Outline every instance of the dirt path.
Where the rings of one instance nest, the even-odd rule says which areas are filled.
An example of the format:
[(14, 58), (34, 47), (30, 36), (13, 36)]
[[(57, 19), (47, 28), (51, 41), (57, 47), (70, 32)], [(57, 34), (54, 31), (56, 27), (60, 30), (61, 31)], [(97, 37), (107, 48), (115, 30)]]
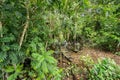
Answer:
[[(64, 53), (64, 56), (67, 57), (62, 59), (64, 60), (62, 64), (62, 68), (66, 69), (64, 70), (69, 69), (70, 65), (66, 64), (66, 63), (70, 61), (71, 62), (75, 64), (80, 67), (81, 67), (85, 66), (81, 64), (80, 61), (80, 57), (81, 55), (86, 56), (88, 55), (91, 56), (94, 61), (97, 62), (98, 58), (110, 58), (114, 60), (119, 66), (120, 64), (120, 56), (118, 56), (114, 54), (110, 53), (112, 52), (107, 52), (95, 49), (89, 48), (83, 48), (82, 50), (76, 53), (75, 53), (71, 51), (64, 52), (64, 49), (62, 50)], [(87, 80), (86, 73), (85, 75), (83, 71), (81, 74), (75, 74), (76, 78), (77, 79), (73, 79), (73, 75), (69, 75), (69, 76), (64, 78), (63, 80), (78, 80), (82, 79), (83, 80)], [(67, 60), (65, 59), (69, 59), (69, 61)], [(60, 67), (60, 64), (59, 65)]]
[(65, 55), (70, 58), (73, 63), (79, 64), (80, 58), (81, 55), (85, 55), (83, 56), (90, 55), (92, 57), (95, 62), (96, 62), (98, 58), (109, 58), (114, 59), (115, 62), (119, 65), (120, 65), (120, 56), (118, 56), (109, 52), (106, 52), (94, 49), (88, 48), (84, 48), (84, 49), (77, 53), (71, 52), (66, 53)]

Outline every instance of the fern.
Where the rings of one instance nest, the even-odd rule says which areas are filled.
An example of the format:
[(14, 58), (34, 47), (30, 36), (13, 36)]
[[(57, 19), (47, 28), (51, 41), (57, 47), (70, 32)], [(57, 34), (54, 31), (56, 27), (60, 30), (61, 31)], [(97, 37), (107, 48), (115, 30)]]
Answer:
[(7, 61), (7, 53), (5, 52), (0, 52), (0, 72), (3, 68), (3, 67), (7, 65), (8, 63), (9, 65), (9, 61)]
[(49, 79), (54, 78), (57, 76), (60, 80), (61, 75), (60, 74), (61, 71), (56, 67), (57, 65), (57, 61), (50, 55), (54, 52), (52, 51), (46, 51), (44, 47), (41, 45), (43, 47), (40, 48), (40, 52), (38, 53), (32, 53), (32, 60), (31, 64), (33, 68), (38, 74), (36, 75), (40, 76), (37, 78), (42, 79), (46, 79), (46, 78), (48, 79), (51, 78)]
[(7, 57), (7, 53), (5, 52), (0, 52), (0, 63), (4, 61)]
[(0, 42), (10, 42), (15, 40), (15, 36), (11, 34), (7, 35), (9, 36), (5, 36), (1, 38), (0, 37)]
[(17, 64), (18, 62), (18, 57), (16, 53), (12, 52), (8, 53), (10, 54), (9, 57), (10, 61), (11, 59), (12, 64)]

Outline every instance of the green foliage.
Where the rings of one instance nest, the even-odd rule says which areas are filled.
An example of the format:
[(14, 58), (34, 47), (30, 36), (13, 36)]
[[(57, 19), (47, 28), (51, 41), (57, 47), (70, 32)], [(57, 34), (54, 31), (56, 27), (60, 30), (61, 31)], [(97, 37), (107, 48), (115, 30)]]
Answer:
[[(81, 37), (82, 37), (84, 41), (83, 41), (86, 45), (86, 43), (90, 43), (90, 45), (96, 46), (106, 50), (113, 51), (115, 51), (120, 41), (120, 19), (119, 21), (120, 15), (120, 9), (119, 0), (66, 0), (4, 0), (0, 1), (0, 76), (1, 80), (3, 78), (7, 79), (12, 80), (19, 78), (28, 79), (26, 78), (33, 79), (37, 76), (38, 80), (42, 79), (47, 79), (47, 78), (56, 80), (60, 75), (61, 70), (58, 69), (56, 60), (50, 55), (54, 52), (48, 51), (47, 52), (46, 48), (53, 43), (57, 42), (63, 42), (64, 40), (71, 41), (77, 40), (79, 41)], [(24, 27), (25, 27), (27, 22), (25, 21), (29, 21), (28, 27), (23, 38), (22, 46), (19, 45), (20, 43), (21, 36), (25, 29)], [(91, 60), (90, 61), (89, 57), (85, 64), (89, 64)], [(15, 71), (16, 69), (21, 70), (22, 73), (16, 72)], [(28, 17), (27, 13), (29, 13), (29, 18), (31, 19), (26, 18)], [(28, 58), (31, 61), (26, 61)], [(7, 68), (8, 72), (4, 70)], [(85, 60), (82, 57), (83, 61)], [(25, 65), (26, 62), (28, 63)], [(8, 77), (5, 76), (8, 75)], [(8, 71), (10, 70), (11, 72)]]
[(83, 66), (87, 67), (88, 68), (92, 67), (95, 63), (94, 62), (92, 58), (90, 57), (92, 56), (86, 55), (87, 56), (81, 55), (80, 58), (80, 62), (82, 62)]
[[(119, 9), (120, 5), (118, 4), (113, 4), (118, 1), (110, 1), (112, 0), (108, 1), (110, 0), (104, 1), (98, 1), (94, 0), (92, 1), (91, 1), (89, 5), (92, 5), (92, 7), (88, 7), (88, 11), (89, 11), (85, 18), (86, 22), (86, 26), (83, 29), (83, 33), (86, 38), (87, 42), (89, 39), (90, 44), (91, 42), (92, 44), (93, 45), (103, 49), (104, 50), (111, 51), (115, 51), (118, 43), (119, 43), (120, 40), (119, 35), (120, 37), (119, 31), (120, 31), (119, 27), (119, 23), (120, 23), (119, 19), (117, 15), (119, 15), (119, 12), (117, 10)], [(91, 3), (92, 2), (94, 3)]]
[(120, 52), (115, 52), (115, 54), (120, 56)]
[[(47, 26), (43, 24), (45, 23), (37, 18), (43, 14), (39, 14), (39, 11), (40, 10), (33, 10), (34, 6), (36, 9), (36, 7), (38, 3), (36, 1), (30, 0), (30, 2), (26, 0), (11, 0), (13, 1), (7, 0), (5, 0), (1, 2), (0, 9), (0, 79), (14, 80), (19, 79), (32, 79), (37, 76), (38, 80), (42, 79), (44, 75), (46, 78), (52, 79), (59, 80), (61, 76), (60, 73), (59, 69), (57, 67), (57, 61), (50, 55), (54, 52), (48, 51), (47, 53), (46, 49), (40, 48), (44, 46), (41, 46), (40, 43), (46, 44), (47, 40), (49, 36), (49, 28), (47, 29), (43, 26)], [(31, 27), (25, 35), (22, 47), (20, 49), (20, 46), (18, 44), (20, 40), (21, 34), (26, 23), (26, 5), (27, 3), (30, 8), (29, 10), (29, 14), (31, 19), (29, 20), (30, 24), (30, 28)], [(38, 59), (37, 60), (37, 64), (33, 66), (34, 65), (30, 66), (29, 65), (34, 63), (36, 60), (35, 56), (38, 56), (36, 55), (42, 56), (45, 60), (43, 62), (39, 62), (38, 60), (42, 60), (41, 59), (41, 57)], [(36, 11), (37, 14), (33, 14), (33, 12), (31, 11)], [(39, 50), (39, 49), (43, 49), (44, 50)], [(37, 53), (37, 55), (34, 54), (35, 53)], [(42, 64), (42, 68), (40, 64)], [(41, 2), (42, 6), (44, 3), (42, 4)], [(37, 67), (36, 69), (34, 68)], [(41, 29), (41, 33), (40, 31)], [(29, 45), (30, 43), (30, 47)], [(27, 60), (28, 58), (28, 62)], [(30, 50), (31, 49), (33, 50)], [(43, 54), (40, 54), (41, 53)], [(38, 69), (39, 68), (41, 69)], [(30, 70), (31, 69), (33, 70)], [(38, 71), (39, 70), (41, 71)]]
[(38, 77), (36, 79), (40, 80), (39, 79), (41, 80), (42, 79), (51, 79), (60, 80), (61, 76), (60, 73), (62, 72), (56, 67), (57, 65), (57, 61), (50, 55), (54, 52), (52, 51), (46, 51), (44, 47), (41, 46), (40, 51), (40, 53), (32, 53), (32, 60), (31, 65), (33, 66), (31, 66), (35, 71), (36, 72), (37, 72), (36, 76)]
[(106, 58), (102, 60), (98, 60), (98, 63), (94, 65), (92, 69), (90, 70), (89, 75), (89, 80), (119, 80), (120, 78), (120, 66), (119, 66), (114, 62), (115, 61), (109, 58)]
[[(18, 65), (8, 66), (5, 68), (5, 72), (9, 73), (9, 78), (8, 76), (7, 80), (16, 80), (18, 76), (22, 73), (22, 65), (16, 64)], [(12, 73), (12, 74), (11, 75), (11, 73)]]

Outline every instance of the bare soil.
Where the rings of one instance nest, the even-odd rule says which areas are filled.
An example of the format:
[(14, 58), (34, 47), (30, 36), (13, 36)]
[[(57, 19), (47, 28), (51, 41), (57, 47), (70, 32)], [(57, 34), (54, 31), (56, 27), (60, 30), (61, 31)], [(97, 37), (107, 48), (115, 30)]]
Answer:
[[(116, 64), (120, 65), (120, 56), (114, 54), (110, 52), (106, 52), (101, 50), (90, 48), (83, 48), (82, 50), (76, 53), (71, 51), (64, 52), (64, 56), (67, 58), (62, 58), (62, 65), (61, 63), (57, 64), (60, 65), (58, 66), (64, 68), (64, 70), (70, 67), (70, 65), (68, 63), (70, 62), (77, 65), (79, 66), (77, 67), (82, 66), (84, 65), (81, 65), (80, 60), (80, 56), (82, 55), (87, 56), (87, 55), (91, 56), (95, 63), (96, 61), (97, 63), (98, 57), (100, 59), (105, 58), (109, 58), (113, 59), (116, 63)], [(74, 75), (69, 75), (69, 76), (64, 78), (63, 80), (87, 80), (85, 77), (87, 75), (84, 73), (80, 74), (76, 74), (75, 76), (77, 77), (74, 79), (74, 77), (73, 79)], [(65, 59), (68, 58), (69, 60), (69, 61)]]
[(97, 59), (100, 58), (110, 58), (114, 60), (119, 66), (120, 64), (120, 56), (114, 54), (110, 52), (106, 52), (101, 50), (89, 48), (83, 48), (82, 50), (76, 53), (72, 52), (69, 52), (65, 54), (70, 57), (72, 60), (72, 62), (78, 64), (80, 61), (80, 56), (82, 55), (86, 56), (87, 55), (91, 56), (96, 63), (97, 61)]

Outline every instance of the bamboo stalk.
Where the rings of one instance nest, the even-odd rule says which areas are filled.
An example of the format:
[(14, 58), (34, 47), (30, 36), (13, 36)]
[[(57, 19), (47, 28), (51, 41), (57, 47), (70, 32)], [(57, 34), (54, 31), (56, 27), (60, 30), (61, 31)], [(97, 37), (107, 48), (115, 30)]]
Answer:
[(0, 37), (3, 37), (2, 30), (2, 22), (0, 20)]
[(30, 5), (26, 3), (26, 7), (27, 15), (27, 20), (26, 20), (24, 28), (22, 34), (20, 38), (19, 46), (21, 49), (21, 47), (23, 43), (24, 37), (28, 27), (29, 27), (29, 6), (27, 5)]

